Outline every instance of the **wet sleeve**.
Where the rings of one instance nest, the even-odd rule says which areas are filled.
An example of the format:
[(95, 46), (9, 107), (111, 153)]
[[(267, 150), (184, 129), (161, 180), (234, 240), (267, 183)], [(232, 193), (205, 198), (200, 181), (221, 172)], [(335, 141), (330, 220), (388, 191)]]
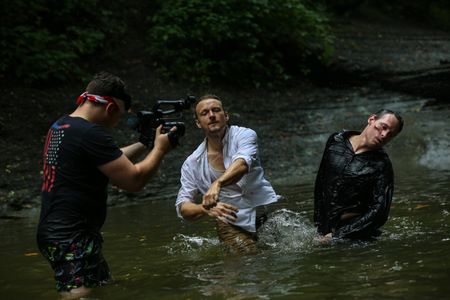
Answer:
[(388, 217), (393, 193), (393, 173), (392, 166), (389, 161), (387, 161), (382, 171), (378, 175), (374, 183), (373, 195), (368, 207), (368, 211), (363, 215), (356, 219), (352, 222), (338, 229), (333, 235), (334, 236), (340, 238), (346, 238), (344, 237), (353, 238), (364, 237), (369, 236), (386, 222)]
[(238, 133), (237, 141), (238, 139), (237, 152), (233, 155), (231, 161), (233, 162), (239, 158), (243, 159), (246, 163), (249, 171), (253, 165), (253, 162), (257, 160), (258, 151), (257, 136), (256, 132), (248, 128)]
[(323, 189), (323, 157), (321, 162), (319, 170), (316, 177), (314, 191), (314, 214), (313, 218), (315, 226), (319, 228), (321, 228), (323, 215), (324, 215), (324, 205), (323, 200), (324, 202)]
[(193, 171), (193, 166), (190, 166), (189, 161), (185, 161), (182, 166), (181, 173), (180, 181), (181, 185), (180, 189), (178, 193), (177, 199), (175, 204), (178, 217), (182, 218), (180, 211), (180, 205), (184, 202), (189, 201), (194, 202), (195, 197), (198, 193), (198, 186), (197, 186)]
[(324, 227), (326, 223), (325, 218), (326, 220), (326, 211), (324, 191), (325, 190), (324, 183), (324, 176), (326, 176), (325, 172), (327, 161), (327, 153), (330, 143), (331, 139), (333, 135), (328, 138), (319, 168), (316, 177), (314, 189), (314, 213), (313, 217), (314, 223), (318, 230), (322, 234), (327, 234), (327, 233)]
[(94, 165), (99, 166), (114, 160), (118, 158), (122, 155), (122, 152), (117, 146), (114, 142), (112, 136), (105, 131), (101, 126), (94, 126), (86, 131), (81, 141), (81, 146), (83, 150), (87, 153), (87, 156)]

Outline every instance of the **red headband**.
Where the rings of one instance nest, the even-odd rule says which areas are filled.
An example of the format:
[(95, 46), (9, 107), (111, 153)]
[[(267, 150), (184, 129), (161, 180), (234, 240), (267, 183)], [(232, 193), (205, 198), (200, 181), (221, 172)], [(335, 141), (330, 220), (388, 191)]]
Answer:
[(85, 92), (79, 96), (76, 102), (77, 105), (81, 105), (83, 103), (87, 100), (93, 102), (104, 104), (111, 103), (117, 104), (111, 96), (103, 96), (91, 94), (87, 93), (89, 92)]

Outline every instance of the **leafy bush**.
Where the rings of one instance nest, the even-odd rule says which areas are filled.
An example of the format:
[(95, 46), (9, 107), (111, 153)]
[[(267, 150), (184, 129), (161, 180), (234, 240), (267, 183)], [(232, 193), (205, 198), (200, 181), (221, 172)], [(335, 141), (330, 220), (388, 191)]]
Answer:
[(82, 72), (81, 59), (93, 53), (102, 46), (107, 33), (115, 28), (111, 25), (111, 12), (105, 9), (99, 9), (99, 0), (18, 0), (14, 1), (2, 1), (2, 25), (0, 29), (0, 73), (29, 82), (39, 82), (57, 79), (64, 80), (74, 75), (78, 75)]
[(331, 37), (327, 28), (327, 20), (321, 12), (308, 7), (301, 0), (192, 0), (188, 1), (178, 0), (167, 0), (162, 5), (160, 10), (151, 19), (152, 25), (149, 31), (150, 40), (148, 50), (155, 63), (156, 69), (167, 76), (198, 83), (204, 83), (217, 79), (267, 85), (288, 80), (292, 75), (305, 74), (309, 72), (308, 62), (312, 60), (326, 63), (331, 53)]

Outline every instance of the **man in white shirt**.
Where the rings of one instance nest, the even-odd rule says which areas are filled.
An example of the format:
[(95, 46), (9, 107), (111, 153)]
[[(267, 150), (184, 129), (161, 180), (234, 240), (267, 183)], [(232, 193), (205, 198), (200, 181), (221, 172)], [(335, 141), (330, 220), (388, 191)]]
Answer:
[[(181, 170), (181, 187), (178, 194), (176, 205), (178, 216), (188, 220), (195, 220), (203, 216), (208, 216), (217, 219), (217, 230), (220, 240), (237, 252), (254, 252), (256, 248), (256, 229), (266, 220), (265, 205), (275, 202), (280, 198), (275, 192), (271, 185), (264, 177), (264, 172), (261, 166), (258, 154), (257, 135), (253, 130), (247, 128), (235, 126), (228, 126), (229, 115), (224, 109), (220, 98), (214, 95), (205, 95), (198, 99), (195, 106), (195, 119), (197, 127), (203, 130), (205, 134), (205, 139), (199, 146), (185, 161)], [(195, 198), (199, 192), (203, 195), (202, 203), (195, 203)]]

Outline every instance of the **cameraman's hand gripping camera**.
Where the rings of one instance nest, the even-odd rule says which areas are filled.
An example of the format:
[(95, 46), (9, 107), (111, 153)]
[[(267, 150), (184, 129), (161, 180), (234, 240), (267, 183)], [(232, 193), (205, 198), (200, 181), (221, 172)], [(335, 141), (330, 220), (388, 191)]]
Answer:
[[(163, 125), (160, 133), (168, 133), (168, 138), (173, 148), (179, 145), (179, 139), (185, 134), (185, 127), (183, 122), (181, 122), (183, 115), (183, 110), (188, 110), (195, 101), (196, 100), (194, 96), (188, 96), (184, 99), (172, 100), (158, 100), (157, 102), (153, 107), (151, 111), (138, 111), (135, 116), (129, 118), (127, 122), (129, 126), (140, 134), (139, 141), (148, 148), (153, 148), (156, 129), (161, 125)], [(173, 126), (177, 127), (175, 131), (170, 131)]]

